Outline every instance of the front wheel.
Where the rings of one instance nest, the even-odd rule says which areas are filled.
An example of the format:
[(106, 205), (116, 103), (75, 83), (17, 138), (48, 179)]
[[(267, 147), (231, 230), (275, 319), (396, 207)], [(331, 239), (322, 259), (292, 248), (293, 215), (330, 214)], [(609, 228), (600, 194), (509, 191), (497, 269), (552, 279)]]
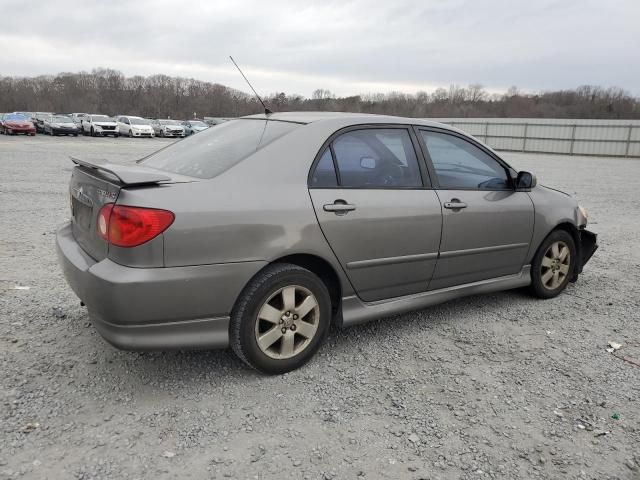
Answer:
[(270, 265), (254, 277), (240, 295), (232, 312), (229, 335), (231, 347), (241, 360), (255, 369), (268, 374), (281, 374), (301, 367), (317, 352), (329, 329), (331, 318), (331, 300), (326, 286), (319, 277), (308, 270), (296, 265), (282, 263)]
[(556, 230), (551, 233), (542, 243), (537, 252), (532, 263), (531, 275), (532, 279), (531, 290), (534, 295), (540, 298), (546, 299), (555, 297), (561, 293), (566, 287), (573, 275), (577, 253), (574, 239), (569, 233), (563, 230)]

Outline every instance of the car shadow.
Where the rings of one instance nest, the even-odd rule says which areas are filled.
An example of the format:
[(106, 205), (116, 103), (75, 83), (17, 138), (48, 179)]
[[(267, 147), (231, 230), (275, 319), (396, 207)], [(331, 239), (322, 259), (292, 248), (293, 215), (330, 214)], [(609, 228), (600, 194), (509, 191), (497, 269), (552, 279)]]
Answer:
[[(525, 290), (512, 290), (503, 292), (469, 296), (408, 313), (386, 317), (363, 324), (343, 329), (333, 326), (324, 344), (318, 353), (311, 361), (312, 367), (305, 367), (289, 375), (304, 375), (305, 368), (322, 368), (321, 364), (327, 362), (325, 354), (330, 353), (335, 355), (348, 354), (353, 350), (355, 341), (359, 345), (369, 345), (386, 342), (385, 338), (398, 335), (398, 329), (411, 328), (417, 325), (436, 330), (441, 327), (455, 327), (468, 320), (470, 310), (476, 312), (483, 310), (491, 315), (493, 311), (497, 315), (507, 307), (515, 303), (523, 305), (537, 300), (528, 295)], [(247, 366), (234, 355), (231, 349), (221, 350), (168, 351), (160, 352), (129, 352), (114, 349), (109, 363), (122, 363), (127, 376), (139, 376), (141, 381), (146, 382), (154, 381), (190, 383), (201, 382), (203, 377), (225, 380), (266, 378), (264, 375)], [(102, 342), (98, 334), (94, 335), (96, 342)]]

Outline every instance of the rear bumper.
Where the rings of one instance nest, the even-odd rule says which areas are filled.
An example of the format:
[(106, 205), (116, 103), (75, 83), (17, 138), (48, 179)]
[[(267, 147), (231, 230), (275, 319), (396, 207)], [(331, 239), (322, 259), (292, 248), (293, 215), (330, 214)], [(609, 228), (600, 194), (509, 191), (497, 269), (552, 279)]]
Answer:
[(577, 266), (576, 273), (582, 273), (584, 265), (588, 262), (598, 248), (597, 239), (597, 234), (594, 233), (587, 230), (579, 230), (580, 241), (578, 257), (579, 262)]
[(4, 129), (6, 131), (10, 131), (13, 133), (18, 133), (35, 134), (36, 132), (36, 128), (34, 127), (19, 127), (5, 126)]
[[(95, 134), (99, 136), (108, 136), (112, 135), (114, 136), (119, 135), (119, 130), (117, 129), (114, 130), (94, 129)], [(90, 134), (90, 130), (86, 132)]]
[(71, 129), (67, 128), (63, 129), (59, 128), (51, 128), (51, 132), (55, 135), (64, 134), (70, 135), (69, 134), (73, 135), (77, 135), (79, 130), (75, 129)]
[(228, 329), (230, 312), (237, 297), (248, 280), (264, 266), (266, 262), (249, 262), (166, 268), (133, 268), (120, 265), (108, 259), (97, 262), (87, 255), (75, 240), (68, 222), (58, 230), (56, 238), (58, 257), (66, 279), (75, 293), (86, 304), (92, 322), (99, 333), (110, 343), (119, 348), (131, 350), (152, 350), (225, 348), (228, 344)]

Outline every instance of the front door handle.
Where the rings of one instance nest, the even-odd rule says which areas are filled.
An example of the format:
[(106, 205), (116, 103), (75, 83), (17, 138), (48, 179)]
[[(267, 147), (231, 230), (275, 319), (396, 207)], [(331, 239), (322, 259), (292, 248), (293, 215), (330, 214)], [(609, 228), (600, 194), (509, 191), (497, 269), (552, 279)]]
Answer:
[(445, 202), (444, 204), (444, 208), (458, 210), (458, 209), (462, 209), (467, 207), (467, 204), (464, 202), (462, 202), (458, 199), (454, 198), (449, 202)]
[(322, 209), (327, 212), (333, 212), (337, 215), (343, 215), (347, 213), (356, 209), (356, 205), (346, 203), (344, 200), (337, 200), (331, 204), (325, 204)]

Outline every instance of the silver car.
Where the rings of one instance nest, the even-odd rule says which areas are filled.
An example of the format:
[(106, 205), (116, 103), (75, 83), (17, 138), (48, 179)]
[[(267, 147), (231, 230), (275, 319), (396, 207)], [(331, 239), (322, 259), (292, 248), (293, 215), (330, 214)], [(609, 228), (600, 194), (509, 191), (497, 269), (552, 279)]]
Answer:
[(56, 232), (59, 259), (69, 284), (87, 307), (92, 322), (105, 339), (119, 348), (140, 350), (231, 347), (243, 361), (260, 371), (276, 375), (300, 367), (318, 350), (332, 322), (344, 327), (425, 307), (462, 296), (528, 286), (535, 297), (553, 298), (577, 277), (597, 247), (596, 235), (586, 230), (586, 213), (570, 195), (537, 184), (532, 173), (515, 171), (493, 151), (462, 132), (438, 123), (416, 119), (358, 114), (324, 113), (278, 113), (234, 119), (167, 147), (131, 166), (76, 159), (70, 184), (71, 220)]
[(186, 136), (184, 127), (179, 120), (165, 119), (157, 119), (151, 121), (151, 125), (153, 129), (156, 136), (161, 137), (184, 137)]

